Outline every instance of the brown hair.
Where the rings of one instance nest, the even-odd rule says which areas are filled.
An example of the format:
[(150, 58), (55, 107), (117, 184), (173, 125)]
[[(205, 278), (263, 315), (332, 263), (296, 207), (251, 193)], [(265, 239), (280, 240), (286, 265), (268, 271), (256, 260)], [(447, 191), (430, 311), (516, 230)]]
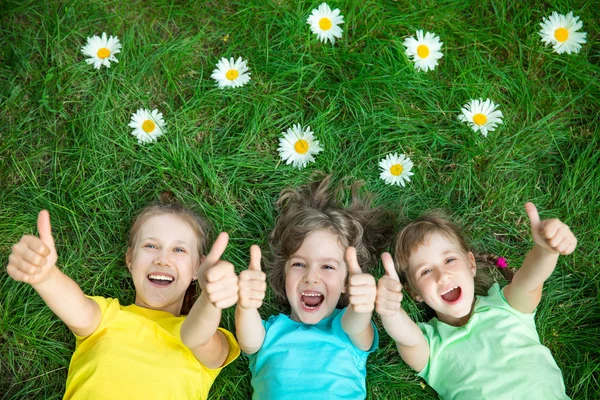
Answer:
[[(210, 228), (208, 222), (202, 217), (192, 210), (187, 208), (180, 204), (171, 192), (162, 192), (158, 203), (144, 208), (138, 213), (134, 220), (130, 229), (127, 244), (129, 252), (137, 240), (141, 226), (151, 217), (159, 215), (172, 215), (178, 217), (190, 227), (194, 233), (197, 239), (198, 254), (199, 260), (201, 260), (207, 245), (207, 236)], [(199, 290), (197, 281), (192, 281), (185, 294), (183, 303), (180, 314), (187, 315), (194, 303), (198, 295)]]
[[(401, 282), (410, 289), (410, 282), (406, 273), (408, 268), (408, 261), (411, 254), (415, 251), (434, 233), (438, 233), (456, 245), (459, 250), (465, 254), (472, 251), (460, 228), (439, 212), (430, 212), (409, 223), (397, 234), (394, 247), (395, 259)], [(513, 271), (508, 268), (500, 270), (495, 267), (499, 257), (493, 254), (473, 252), (477, 268), (475, 279), (475, 294), (484, 296), (501, 274), (508, 281), (512, 280)]]
[[(352, 246), (356, 248), (358, 262), (363, 272), (368, 272), (377, 262), (377, 256), (387, 244), (393, 229), (393, 217), (381, 207), (372, 208), (372, 196), (368, 194), (361, 198), (359, 191), (363, 184), (360, 180), (351, 186), (350, 204), (345, 207), (342, 200), (346, 188), (340, 183), (333, 191), (330, 187), (332, 176), (328, 175), (320, 180), (296, 189), (288, 188), (283, 190), (276, 204), (281, 211), (274, 228), (269, 237), (271, 256), (265, 263), (270, 286), (273, 290), (276, 298), (280, 303), (288, 305), (285, 287), (285, 266), (288, 260), (300, 247), (307, 236), (317, 230), (327, 230), (336, 235), (343, 249)], [(347, 297), (343, 293), (337, 307), (344, 307), (347, 303)]]

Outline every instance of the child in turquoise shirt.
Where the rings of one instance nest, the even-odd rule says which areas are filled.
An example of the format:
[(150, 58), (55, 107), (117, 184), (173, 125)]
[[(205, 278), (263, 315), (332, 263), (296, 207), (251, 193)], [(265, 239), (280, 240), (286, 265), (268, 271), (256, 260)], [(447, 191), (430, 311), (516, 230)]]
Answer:
[(426, 215), (408, 225), (397, 235), (395, 249), (399, 272), (409, 294), (418, 302), (423, 302), (435, 311), (436, 317), (425, 324), (415, 324), (401, 308), (402, 286), (390, 255), (386, 253), (383, 258), (386, 275), (378, 282), (377, 309), (385, 329), (395, 341), (401, 358), (434, 388), (442, 399), (567, 399), (562, 374), (548, 348), (541, 344), (535, 326), (534, 318), (535, 310), (541, 298), (543, 285), (555, 268), (559, 254), (567, 255), (574, 251), (577, 241), (569, 227), (557, 219), (540, 220), (536, 207), (530, 202), (526, 206), (535, 245), (509, 284), (502, 289), (495, 283), (485, 296), (475, 296), (475, 279), (479, 277), (474, 256), (456, 225), (442, 218)]
[(260, 268), (260, 248), (252, 246), (249, 269), (240, 274), (239, 302), (236, 311), (236, 330), (241, 349), (249, 358), (255, 399), (357, 399), (366, 397), (366, 362), (368, 355), (376, 349), (378, 344), (378, 333), (371, 320), (376, 294), (375, 279), (367, 272), (376, 262), (376, 253), (385, 245), (387, 233), (391, 227), (390, 220), (380, 208), (371, 208), (368, 202), (362, 203), (356, 194), (360, 184), (353, 185), (352, 206), (344, 207), (337, 201), (338, 195), (329, 190), (330, 177), (298, 190), (288, 189), (283, 191), (278, 203), (283, 208), (269, 239), (274, 259), (267, 266), (268, 278), (277, 298), (291, 308), (291, 314), (280, 314), (262, 322), (258, 311), (266, 291), (266, 275)]

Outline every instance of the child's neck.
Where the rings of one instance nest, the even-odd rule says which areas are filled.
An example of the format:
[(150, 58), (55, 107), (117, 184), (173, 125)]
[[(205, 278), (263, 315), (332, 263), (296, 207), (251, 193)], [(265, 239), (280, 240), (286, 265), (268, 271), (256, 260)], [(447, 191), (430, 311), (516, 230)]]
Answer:
[(466, 325), (470, 319), (474, 309), (475, 299), (474, 297), (469, 313), (462, 317), (455, 317), (436, 312), (436, 317), (437, 315), (438, 320), (446, 324), (456, 327), (460, 327)]

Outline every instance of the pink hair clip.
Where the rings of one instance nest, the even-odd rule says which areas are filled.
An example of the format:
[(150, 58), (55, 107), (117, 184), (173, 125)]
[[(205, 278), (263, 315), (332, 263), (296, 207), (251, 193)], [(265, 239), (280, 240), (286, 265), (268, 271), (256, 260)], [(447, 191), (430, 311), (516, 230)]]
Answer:
[(499, 257), (496, 262), (496, 266), (501, 269), (503, 269), (507, 267), (508, 265), (507, 260), (504, 258), (503, 257)]

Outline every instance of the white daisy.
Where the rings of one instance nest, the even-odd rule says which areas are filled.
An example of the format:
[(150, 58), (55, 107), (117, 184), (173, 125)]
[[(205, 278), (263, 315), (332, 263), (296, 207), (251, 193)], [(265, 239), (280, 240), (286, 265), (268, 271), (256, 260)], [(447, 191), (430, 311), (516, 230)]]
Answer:
[(313, 9), (311, 15), (308, 17), (307, 22), (310, 26), (312, 32), (317, 35), (318, 39), (323, 42), (329, 41), (334, 45), (336, 38), (341, 38), (343, 30), (337, 25), (344, 24), (344, 17), (340, 14), (340, 10), (336, 9), (332, 11), (326, 3), (322, 3), (317, 9)]
[(487, 98), (484, 102), (481, 98), (477, 100), (470, 100), (470, 102), (464, 105), (461, 110), (463, 114), (458, 116), (460, 121), (469, 123), (476, 133), (479, 129), (483, 135), (487, 138), (487, 133), (495, 130), (498, 124), (501, 124), (503, 116), (502, 111), (496, 110), (497, 105)]
[(90, 58), (85, 59), (86, 64), (94, 64), (94, 69), (99, 69), (103, 65), (110, 69), (110, 61), (118, 63), (118, 59), (114, 55), (119, 53), (122, 46), (119, 41), (118, 37), (114, 36), (110, 36), (107, 40), (107, 34), (103, 32), (102, 37), (97, 36), (89, 37), (88, 36), (86, 45), (82, 47), (81, 52)]
[(138, 139), (138, 143), (142, 144), (154, 142), (166, 132), (165, 126), (165, 122), (163, 118), (163, 114), (156, 109), (151, 111), (144, 109), (140, 109), (135, 113), (133, 114), (129, 125), (133, 130), (132, 135)]
[(241, 87), (250, 81), (250, 73), (245, 60), (244, 62), (240, 56), (235, 62), (233, 57), (228, 60), (222, 57), (216, 65), (217, 68), (213, 71), (211, 77), (217, 82), (220, 89), (227, 87)]
[(569, 54), (574, 53), (578, 53), (581, 47), (581, 44), (586, 43), (586, 32), (576, 32), (582, 28), (583, 24), (578, 17), (573, 17), (573, 12), (570, 12), (565, 16), (554, 11), (551, 16), (543, 19), (543, 22), (539, 24), (543, 29), (539, 32), (543, 42), (547, 45), (552, 45), (555, 52), (559, 54), (565, 53)]
[(426, 32), (424, 37), (422, 29), (416, 32), (417, 38), (411, 37), (404, 40), (403, 44), (406, 48), (405, 54), (415, 63), (415, 68), (426, 72), (429, 70), (434, 70), (438, 64), (438, 60), (443, 57), (443, 53), (440, 50), (443, 43), (434, 33)]
[(302, 170), (309, 162), (313, 162), (315, 160), (313, 156), (323, 150), (320, 146), (319, 141), (315, 139), (313, 133), (308, 125), (304, 130), (300, 124), (295, 124), (292, 128), (288, 128), (286, 132), (283, 132), (284, 137), (279, 139), (279, 146), (278, 151), (282, 159), (288, 164), (292, 163), (292, 166)]
[(386, 184), (401, 186), (405, 187), (405, 182), (409, 182), (413, 172), (411, 172), (413, 165), (412, 160), (403, 154), (398, 155), (395, 153), (393, 154), (388, 154), (385, 158), (380, 161), (379, 166), (381, 170), (380, 178), (386, 182)]

